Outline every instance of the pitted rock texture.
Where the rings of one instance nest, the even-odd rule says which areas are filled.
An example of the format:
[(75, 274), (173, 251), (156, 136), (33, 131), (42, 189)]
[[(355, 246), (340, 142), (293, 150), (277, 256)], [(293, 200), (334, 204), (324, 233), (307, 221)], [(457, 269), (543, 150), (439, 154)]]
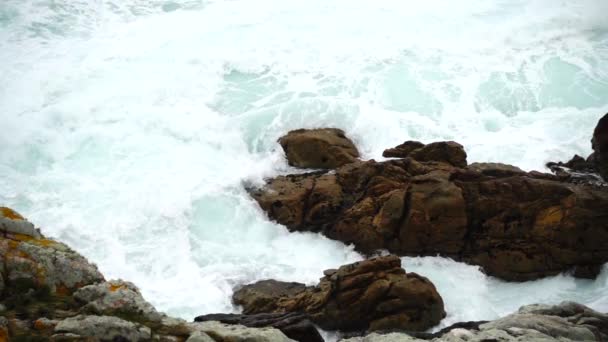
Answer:
[(572, 270), (576, 276), (592, 278), (597, 275), (602, 264), (608, 260), (608, 189), (560, 181), (558, 176), (536, 172), (525, 172), (515, 167), (502, 164), (476, 163), (466, 167), (457, 167), (452, 164), (461, 157), (440, 161), (421, 161), (409, 157), (384, 162), (360, 161), (341, 166), (332, 173), (315, 173), (281, 176), (269, 180), (264, 188), (249, 190), (252, 196), (269, 217), (293, 231), (314, 231), (348, 244), (353, 243), (357, 250), (368, 254), (383, 248), (399, 255), (440, 255), (482, 266), (488, 274), (512, 281), (524, 281)]
[[(141, 296), (140, 292), (134, 284), (120, 280), (105, 281), (98, 268), (64, 244), (45, 237), (37, 229), (14, 210), (3, 208), (0, 212), (0, 218), (5, 219), (0, 227), (0, 341), (151, 341), (189, 341), (222, 342), (227, 340), (268, 342), (289, 341), (278, 329), (237, 328), (217, 322), (202, 326), (171, 317), (159, 312)], [(203, 330), (215, 335), (211, 338)]]
[(474, 328), (450, 327), (435, 334), (428, 334), (423, 339), (414, 337), (415, 334), (397, 333), (380, 334), (374, 333), (365, 336), (345, 339), (340, 342), (394, 342), (400, 341), (419, 342), (427, 341), (438, 342), (478, 342), (501, 341), (507, 342), (516, 341), (563, 342), (604, 341), (608, 340), (608, 315), (597, 312), (577, 303), (569, 302), (564, 302), (558, 305), (531, 305), (522, 307), (518, 312), (490, 322), (479, 324)]
[(356, 147), (349, 138), (347, 138), (342, 130), (334, 128), (322, 128), (320, 129), (302, 129), (291, 131), (279, 139), (279, 143), (285, 152), (288, 161), (290, 165), (302, 168), (327, 169), (331, 169), (356, 161), (359, 156), (359, 153)]
[[(314, 322), (324, 329), (350, 331), (393, 329), (423, 330), (438, 324), (445, 314), (443, 301), (432, 283), (427, 279), (414, 273), (406, 273), (399, 258), (393, 255), (370, 259), (341, 267), (337, 270), (327, 270), (316, 287), (295, 286), (291, 283), (274, 282), (271, 288), (266, 281), (248, 285), (235, 292), (233, 299), (249, 313), (261, 313), (274, 312), (278, 313), (299, 312), (306, 312)], [(250, 299), (254, 297), (267, 299), (263, 302)]]
[(270, 327), (278, 329), (285, 334), (288, 338), (301, 342), (323, 342), (323, 339), (311, 321), (307, 314), (296, 312), (291, 313), (278, 313), (242, 314), (211, 314), (199, 316), (195, 318), (195, 322), (216, 321), (228, 324), (237, 324), (249, 327)]

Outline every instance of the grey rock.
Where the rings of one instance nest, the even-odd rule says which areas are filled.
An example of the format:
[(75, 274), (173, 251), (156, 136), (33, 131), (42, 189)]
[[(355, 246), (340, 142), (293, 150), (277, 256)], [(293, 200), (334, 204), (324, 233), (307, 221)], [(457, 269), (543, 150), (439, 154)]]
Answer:
[(148, 302), (144, 299), (139, 290), (133, 283), (124, 281), (119, 279), (92, 285), (85, 286), (77, 290), (73, 295), (75, 299), (86, 304), (82, 307), (86, 312), (107, 315), (113, 315), (119, 313), (132, 315), (136, 314), (146, 321), (159, 322), (166, 316), (160, 313)]
[(5, 259), (5, 273), (10, 281), (19, 278), (26, 278), (31, 279), (39, 285), (47, 285), (52, 292), (61, 292), (70, 293), (82, 286), (99, 282), (104, 280), (103, 276), (94, 264), (89, 263), (88, 260), (65, 245), (50, 239), (13, 240), (5, 238), (0, 240), (0, 255)]
[(215, 342), (215, 340), (205, 333), (201, 331), (196, 331), (185, 341), (188, 342)]
[(151, 331), (148, 327), (121, 319), (117, 317), (107, 316), (99, 316), (79, 315), (74, 317), (68, 318), (59, 322), (55, 328), (55, 334), (73, 334), (82, 337), (87, 337), (97, 339), (101, 341), (111, 341), (115, 339), (125, 339), (129, 341), (142, 341), (151, 339)]
[(482, 331), (494, 329), (508, 331), (513, 328), (535, 330), (551, 337), (569, 339), (573, 341), (595, 341), (595, 335), (588, 328), (582, 327), (570, 322), (562, 317), (520, 313), (516, 313), (489, 323), (480, 326)]
[(418, 339), (402, 333), (392, 333), (386, 334), (372, 333), (362, 337), (356, 337), (345, 339), (340, 340), (340, 342), (422, 342), (426, 340)]
[(213, 321), (207, 321), (209, 322), (195, 323), (191, 323), (190, 325), (193, 330), (193, 333), (198, 331), (206, 334), (216, 341), (247, 342), (281, 342), (294, 341), (287, 337), (280, 331), (278, 329), (270, 328), (251, 328), (240, 325), (228, 325)]
[(41, 238), (42, 236), (39, 231), (35, 228), (33, 224), (25, 219), (19, 214), (13, 210), (9, 208), (4, 207), (0, 207), (0, 231), (11, 234), (19, 234), (29, 236), (36, 238)]

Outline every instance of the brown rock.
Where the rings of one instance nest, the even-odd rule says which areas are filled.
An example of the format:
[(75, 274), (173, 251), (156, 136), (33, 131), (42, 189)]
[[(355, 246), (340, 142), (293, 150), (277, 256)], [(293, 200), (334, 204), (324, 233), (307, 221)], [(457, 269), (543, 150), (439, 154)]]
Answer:
[(331, 169), (356, 161), (359, 156), (359, 152), (351, 140), (347, 138), (342, 130), (333, 128), (322, 128), (320, 129), (303, 129), (291, 131), (286, 135), (282, 137), (278, 141), (285, 152), (290, 165), (302, 168)]
[[(424, 330), (437, 324), (445, 315), (443, 301), (430, 280), (413, 273), (407, 274), (401, 267), (401, 260), (393, 255), (375, 258), (343, 266), (323, 277), (316, 287), (295, 286), (297, 291), (288, 290), (294, 287), (293, 283), (273, 282), (271, 286), (265, 281), (246, 286), (234, 293), (235, 303), (242, 305), (247, 313), (275, 312), (279, 313), (303, 311), (307, 313), (315, 323), (326, 330), (361, 331), (368, 329), (391, 329)], [(259, 293), (264, 293), (264, 301), (257, 300)]]
[(434, 161), (447, 163), (453, 166), (463, 168), (467, 166), (467, 156), (462, 145), (452, 141), (436, 142), (426, 145), (416, 141), (407, 141), (393, 148), (388, 149), (383, 152), (383, 157), (390, 157), (403, 158), (410, 157), (418, 161), (425, 162)]
[[(252, 194), (271, 218), (293, 230), (302, 231), (318, 231), (333, 239), (354, 244), (359, 251), (371, 253), (379, 249), (386, 249), (400, 255), (441, 255), (483, 266), (487, 273), (509, 280), (528, 280), (573, 269), (577, 276), (591, 277), (608, 258), (608, 192), (606, 188), (562, 182), (558, 176), (536, 172), (526, 172), (509, 165), (491, 163), (475, 164), (464, 168), (452, 166), (463, 161), (423, 161), (415, 159), (411, 152), (410, 157), (382, 162), (369, 161), (352, 163), (338, 168), (334, 174), (326, 175), (317, 173), (276, 178)], [(430, 144), (425, 146), (442, 146), (427, 151), (445, 151), (451, 144), (443, 143), (439, 145)], [(278, 200), (282, 203), (279, 209), (272, 205)]]
[(393, 148), (386, 149), (383, 153), (383, 157), (405, 158), (409, 156), (409, 154), (415, 150), (425, 146), (423, 143), (416, 141), (407, 141)]
[(593, 155), (592, 160), (599, 172), (605, 181), (608, 181), (608, 114), (605, 114), (599, 121), (594, 131), (592, 141), (592, 147), (594, 151)]
[(436, 161), (445, 162), (457, 167), (461, 167), (462, 168), (467, 166), (467, 156), (462, 145), (452, 141), (446, 142), (436, 142), (429, 144), (410, 153), (410, 157), (419, 161)]

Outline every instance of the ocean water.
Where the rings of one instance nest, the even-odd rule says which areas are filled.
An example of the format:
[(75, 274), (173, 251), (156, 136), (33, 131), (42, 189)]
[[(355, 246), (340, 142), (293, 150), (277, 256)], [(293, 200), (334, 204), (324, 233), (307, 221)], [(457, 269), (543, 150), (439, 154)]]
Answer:
[[(564, 1), (546, 0), (380, 1), (358, 0), (188, 0), (2, 0), (0, 6), (0, 203), (16, 209), (42, 228), (45, 234), (61, 239), (95, 262), (107, 277), (133, 280), (156, 308), (190, 320), (198, 314), (238, 311), (229, 300), (234, 286), (266, 278), (315, 283), (325, 269), (361, 259), (353, 248), (312, 233), (288, 233), (285, 228), (268, 220), (243, 189), (243, 184), (262, 184), (264, 177), (291, 172), (275, 139), (293, 128), (331, 126), (344, 129), (360, 148), (364, 158), (381, 159), (382, 150), (412, 138), (420, 141), (455, 140), (465, 145), (470, 161), (508, 162), (529, 170), (544, 170), (544, 162), (590, 153), (590, 135), (597, 121), (608, 109), (608, 2), (602, 0)], [(445, 299), (448, 316), (441, 325), (467, 320), (493, 319), (530, 303), (576, 300), (604, 312), (608, 311), (608, 268), (594, 282), (563, 275), (526, 283), (508, 283), (483, 275), (478, 268), (437, 257), (403, 259), (405, 269), (429, 276)]]

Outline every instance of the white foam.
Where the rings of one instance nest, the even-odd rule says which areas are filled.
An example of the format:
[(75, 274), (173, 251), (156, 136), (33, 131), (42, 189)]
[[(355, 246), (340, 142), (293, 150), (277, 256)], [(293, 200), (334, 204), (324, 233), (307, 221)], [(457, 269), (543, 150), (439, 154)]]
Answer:
[[(353, 249), (314, 234), (293, 234), (268, 221), (244, 191), (243, 183), (261, 183), (264, 177), (290, 171), (275, 141), (290, 128), (332, 126), (344, 128), (356, 141), (366, 158), (381, 158), (382, 150), (412, 138), (428, 142), (446, 138), (464, 143), (471, 161), (502, 161), (530, 169), (542, 169), (545, 162), (590, 153), (589, 135), (598, 118), (608, 110), (608, 29), (602, 14), (607, 12), (607, 2), (589, 0), (556, 5), (553, 1), (459, 1), (437, 0), (420, 2), (315, 1), (81, 1), (49, 2), (8, 0), (0, 4), (0, 132), (0, 203), (14, 207), (42, 227), (45, 233), (64, 240), (97, 263), (108, 277), (122, 277), (139, 284), (145, 296), (161, 309), (189, 319), (198, 314), (234, 310), (229, 299), (233, 286), (267, 277), (314, 283), (324, 270), (361, 258)], [(446, 300), (453, 319), (486, 319), (514, 308), (509, 301), (490, 302), (477, 292), (470, 292), (470, 301)], [(420, 272), (457, 277), (465, 267), (423, 261)], [(522, 303), (545, 300), (539, 293), (528, 291)], [(573, 280), (559, 276), (549, 281), (566, 288)], [(552, 299), (585, 298), (559, 290)], [(477, 286), (493, 282), (474, 272)], [(495, 286), (493, 292), (508, 296), (510, 288)], [(454, 299), (455, 288), (446, 287), (444, 297)], [(606, 303), (598, 299), (585, 302), (600, 307)], [(594, 289), (581, 287), (580, 292), (592, 296)], [(606, 289), (605, 280), (599, 280), (593, 286)], [(468, 312), (471, 302), (480, 304)], [(496, 305), (496, 313), (485, 306)]]

